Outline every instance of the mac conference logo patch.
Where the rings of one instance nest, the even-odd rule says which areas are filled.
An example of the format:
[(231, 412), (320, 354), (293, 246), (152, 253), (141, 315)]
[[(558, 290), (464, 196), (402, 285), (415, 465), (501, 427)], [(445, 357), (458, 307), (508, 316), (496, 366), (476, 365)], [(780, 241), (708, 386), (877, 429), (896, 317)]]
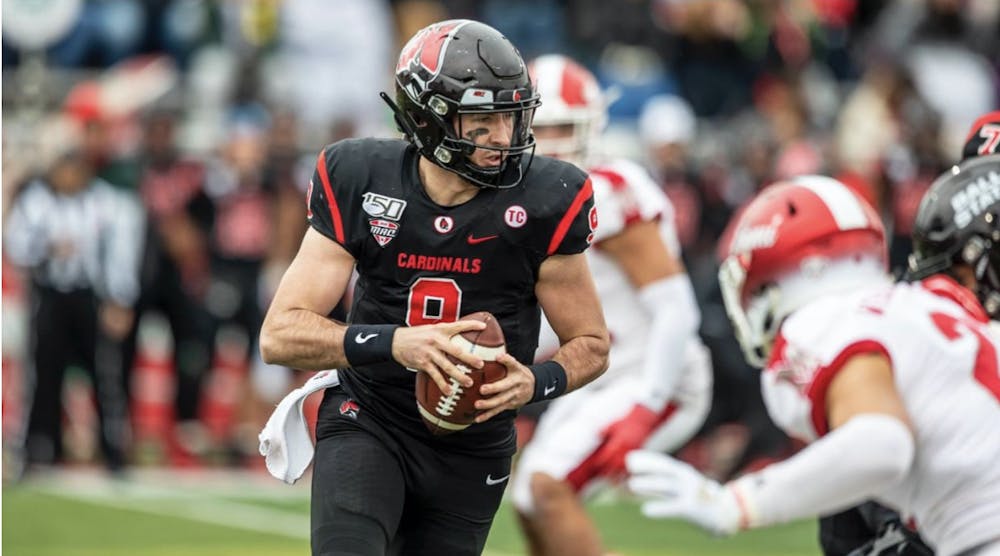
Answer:
[(381, 247), (385, 247), (397, 235), (399, 228), (399, 221), (408, 202), (403, 200), (369, 192), (364, 194), (362, 205), (363, 210), (369, 215), (370, 232)]

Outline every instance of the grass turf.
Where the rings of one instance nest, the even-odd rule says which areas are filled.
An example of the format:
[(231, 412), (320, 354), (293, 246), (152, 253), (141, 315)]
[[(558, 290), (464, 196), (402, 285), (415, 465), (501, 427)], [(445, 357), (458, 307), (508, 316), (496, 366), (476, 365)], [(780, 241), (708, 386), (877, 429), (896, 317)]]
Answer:
[[(308, 501), (305, 497), (269, 496), (259, 491), (229, 494), (194, 487), (159, 483), (153, 488), (123, 488), (100, 491), (77, 491), (50, 484), (33, 484), (4, 488), (2, 504), (3, 525), (2, 550), (6, 556), (130, 556), (138, 554), (156, 556), (183, 554), (191, 556), (278, 556), (308, 554)], [(650, 521), (641, 516), (635, 503), (624, 502), (591, 506), (608, 548), (626, 556), (669, 555), (741, 556), (748, 555), (793, 556), (818, 554), (815, 522), (801, 522), (781, 527), (743, 533), (730, 539), (711, 538), (693, 526), (674, 521)], [(517, 531), (512, 509), (505, 504), (498, 514), (486, 548), (486, 556), (506, 556), (523, 554), (524, 546)]]

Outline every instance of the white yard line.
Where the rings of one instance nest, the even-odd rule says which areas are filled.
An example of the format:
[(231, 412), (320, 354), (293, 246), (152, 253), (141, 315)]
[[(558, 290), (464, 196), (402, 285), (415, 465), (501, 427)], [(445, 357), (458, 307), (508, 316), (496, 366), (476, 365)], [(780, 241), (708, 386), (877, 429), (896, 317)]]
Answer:
[[(23, 487), (48, 495), (130, 511), (184, 519), (255, 532), (269, 533), (299, 540), (308, 540), (310, 535), (308, 514), (223, 499), (218, 497), (273, 499), (279, 501), (307, 499), (310, 490), (302, 485), (291, 487), (270, 479), (261, 480), (259, 476), (243, 477), (233, 473), (175, 473), (160, 471), (139, 471), (132, 474), (129, 480), (110, 480), (100, 472), (84, 471), (59, 471), (34, 479)], [(520, 556), (519, 554), (487, 549), (482, 556)]]
[[(309, 539), (309, 516), (305, 514), (264, 507), (258, 505), (218, 499), (218, 489), (199, 489), (183, 481), (173, 481), (174, 485), (170, 487), (164, 486), (172, 482), (162, 482), (158, 485), (150, 484), (143, 480), (135, 481), (113, 481), (91, 475), (69, 474), (60, 474), (47, 480), (35, 482), (25, 487), (47, 494), (122, 509), (156, 515), (175, 517), (251, 531), (270, 533), (297, 539)], [(243, 496), (267, 498), (268, 494), (251, 488), (243, 492)]]

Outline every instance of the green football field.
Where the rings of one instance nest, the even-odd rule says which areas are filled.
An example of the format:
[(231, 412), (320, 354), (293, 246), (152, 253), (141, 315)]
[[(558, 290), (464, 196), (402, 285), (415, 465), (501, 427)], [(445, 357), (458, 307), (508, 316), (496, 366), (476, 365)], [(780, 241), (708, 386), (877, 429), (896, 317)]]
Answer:
[[(136, 471), (127, 480), (109, 481), (95, 471), (74, 471), (38, 475), (18, 485), (5, 485), (2, 494), (2, 551), (5, 556), (121, 556), (142, 555), (228, 556), (276, 556), (308, 554), (308, 482), (289, 487), (261, 474), (221, 472), (176, 473), (157, 471)], [(618, 501), (591, 505), (609, 549), (624, 555), (762, 555), (773, 556), (818, 554), (814, 521), (742, 534), (732, 539), (713, 539), (695, 528), (678, 522), (650, 521), (641, 516), (634, 502)], [(523, 555), (523, 545), (516, 530), (511, 508), (506, 504), (499, 513), (485, 552), (487, 556)]]

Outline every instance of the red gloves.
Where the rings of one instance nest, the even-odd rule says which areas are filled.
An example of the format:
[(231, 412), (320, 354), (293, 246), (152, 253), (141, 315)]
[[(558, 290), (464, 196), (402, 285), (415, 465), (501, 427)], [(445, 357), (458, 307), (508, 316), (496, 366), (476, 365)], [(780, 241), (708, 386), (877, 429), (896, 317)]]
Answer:
[(612, 478), (620, 477), (625, 474), (625, 456), (631, 451), (641, 448), (657, 426), (661, 422), (660, 415), (642, 404), (636, 404), (631, 411), (619, 420), (608, 425), (602, 433), (602, 443), (595, 454), (594, 459), (595, 465), (599, 475)]

